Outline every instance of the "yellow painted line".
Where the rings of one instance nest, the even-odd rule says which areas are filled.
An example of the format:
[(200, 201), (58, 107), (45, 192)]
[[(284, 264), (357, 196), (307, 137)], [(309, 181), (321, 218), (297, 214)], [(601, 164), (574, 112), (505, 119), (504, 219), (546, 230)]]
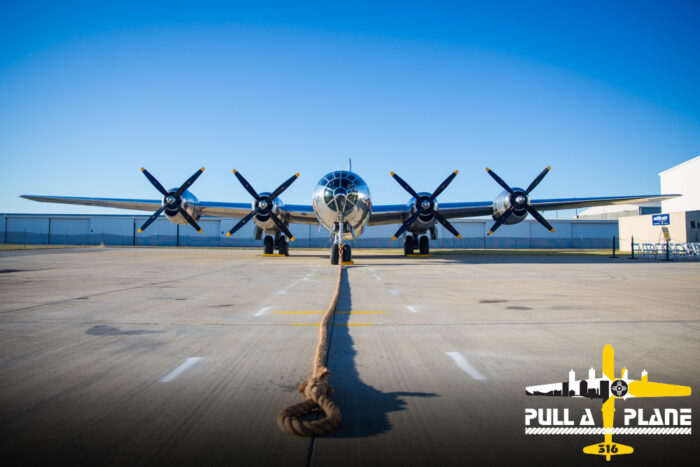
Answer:
[(431, 255), (427, 254), (409, 254), (405, 256), (412, 257), (428, 257)]
[[(326, 311), (307, 311), (301, 310), (303, 311), (276, 311), (272, 313), (279, 314), (322, 314)], [(386, 313), (383, 311), (340, 311), (335, 314), (381, 314)]]
[[(339, 324), (333, 324), (333, 326), (374, 326), (374, 324), (370, 323), (343, 323)], [(319, 323), (292, 323), (289, 325), (294, 326), (318, 326), (321, 324)]]
[(283, 257), (287, 255), (281, 254), (262, 254), (263, 257)]

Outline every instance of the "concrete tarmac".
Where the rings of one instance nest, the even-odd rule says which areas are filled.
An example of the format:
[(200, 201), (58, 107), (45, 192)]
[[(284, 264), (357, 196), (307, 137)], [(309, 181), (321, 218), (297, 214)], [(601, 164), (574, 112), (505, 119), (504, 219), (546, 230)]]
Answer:
[[(577, 417), (589, 407), (601, 426), (600, 400), (525, 396), (525, 386), (566, 381), (571, 368), (583, 379), (592, 365), (600, 376), (602, 347), (614, 345), (617, 373), (624, 365), (633, 379), (645, 368), (652, 380), (700, 388), (700, 262), (656, 262), (573, 256), (441, 256), (405, 258), (395, 254), (354, 251), (355, 266), (346, 267), (329, 353), (330, 383), (345, 420), (335, 433), (310, 439), (290, 436), (278, 431), (274, 418), (283, 407), (302, 400), (295, 387), (310, 375), (319, 322), (333, 292), (336, 271), (323, 251), (293, 250), (290, 258), (264, 257), (252, 250), (140, 248), (0, 252), (0, 450), (13, 465), (72, 463), (77, 464), (343, 465), (588, 464), (605, 460), (582, 454), (582, 447), (602, 441), (602, 436), (525, 436), (524, 408), (567, 408)], [(635, 454), (613, 458), (614, 464), (694, 464), (700, 451), (694, 435), (656, 436), (613, 436), (614, 441), (635, 447)], [(616, 426), (621, 426), (624, 408), (690, 408), (699, 416), (696, 394), (689, 397), (616, 401)]]

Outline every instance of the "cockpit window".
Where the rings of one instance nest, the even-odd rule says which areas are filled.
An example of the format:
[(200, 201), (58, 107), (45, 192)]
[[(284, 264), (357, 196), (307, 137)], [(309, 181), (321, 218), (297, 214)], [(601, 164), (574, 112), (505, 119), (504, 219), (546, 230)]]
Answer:
[(357, 177), (350, 173), (341, 171), (335, 171), (325, 177), (322, 182), (325, 186), (323, 194), (325, 202), (329, 208), (335, 211), (341, 211), (348, 214), (353, 208), (358, 199), (357, 186)]

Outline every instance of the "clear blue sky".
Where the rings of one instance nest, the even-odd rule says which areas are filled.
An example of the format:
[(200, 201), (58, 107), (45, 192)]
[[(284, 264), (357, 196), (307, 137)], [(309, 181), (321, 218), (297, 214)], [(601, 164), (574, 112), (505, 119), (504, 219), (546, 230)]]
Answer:
[(658, 172), (700, 154), (700, 2), (595, 2), (362, 2), (177, 2), (46, 2), (2, 1), (0, 9), (0, 212), (119, 212), (113, 210), (41, 204), (17, 198), (23, 194), (159, 198), (138, 168), (145, 166), (167, 186), (177, 186), (202, 165), (207, 169), (191, 190), (202, 200), (249, 201), (249, 196), (230, 173), (235, 167), (260, 191), (273, 189), (293, 172), (302, 176), (281, 198), (288, 203), (309, 203), (313, 186), (323, 174), (353, 161), (353, 169), (369, 183), (375, 204), (403, 202), (409, 197), (388, 175), (395, 170), (420, 191), (432, 191), (454, 168), (461, 171), (441, 201), (492, 200), (501, 190), (483, 170), (488, 165), (513, 185), (525, 186), (547, 165), (554, 167), (532, 198), (659, 193)]

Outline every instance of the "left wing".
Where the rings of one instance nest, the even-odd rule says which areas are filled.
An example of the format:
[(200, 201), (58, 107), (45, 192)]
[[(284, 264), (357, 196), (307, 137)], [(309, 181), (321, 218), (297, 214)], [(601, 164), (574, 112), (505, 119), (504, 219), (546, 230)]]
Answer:
[[(529, 205), (539, 211), (561, 210), (595, 206), (644, 203), (671, 199), (681, 195), (674, 194), (670, 195), (648, 195), (605, 197), (570, 198), (530, 200)], [(481, 216), (489, 216), (494, 213), (493, 202), (489, 201), (474, 202), (439, 203), (437, 211), (447, 219), (476, 217)], [(394, 224), (403, 222), (413, 214), (413, 205), (401, 204), (399, 205), (373, 205), (368, 225), (377, 225)]]

